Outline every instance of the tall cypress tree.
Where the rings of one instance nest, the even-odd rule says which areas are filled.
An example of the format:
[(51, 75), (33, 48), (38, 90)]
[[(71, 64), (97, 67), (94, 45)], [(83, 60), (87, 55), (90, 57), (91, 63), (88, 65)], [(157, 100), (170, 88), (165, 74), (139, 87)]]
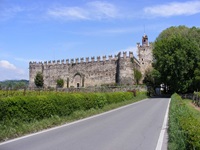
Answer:
[(35, 84), (38, 88), (42, 88), (44, 84), (43, 76), (41, 72), (38, 72), (36, 75), (35, 79), (34, 80)]

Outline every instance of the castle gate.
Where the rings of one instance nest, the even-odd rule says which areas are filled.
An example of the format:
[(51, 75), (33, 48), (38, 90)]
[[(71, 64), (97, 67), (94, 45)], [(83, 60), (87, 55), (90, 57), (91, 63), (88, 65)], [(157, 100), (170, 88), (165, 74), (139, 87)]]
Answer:
[(73, 81), (73, 83), (74, 87), (78, 87), (76, 88), (82, 87), (81, 82), (81, 75), (79, 74), (75, 74)]

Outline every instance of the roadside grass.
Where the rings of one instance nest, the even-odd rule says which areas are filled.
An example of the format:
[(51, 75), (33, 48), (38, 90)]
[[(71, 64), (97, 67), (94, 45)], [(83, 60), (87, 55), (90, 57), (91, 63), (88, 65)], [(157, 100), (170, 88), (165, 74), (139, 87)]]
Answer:
[(46, 129), (61, 125), (81, 119), (94, 115), (102, 113), (119, 107), (133, 103), (144, 99), (147, 98), (146, 93), (144, 92), (139, 92), (136, 97), (133, 97), (133, 98), (129, 100), (125, 100), (121, 102), (115, 103), (113, 103), (106, 105), (102, 108), (92, 108), (88, 110), (77, 110), (73, 112), (73, 113), (69, 115), (63, 116), (54, 115), (48, 118), (45, 118), (41, 120), (36, 120), (36, 119), (30, 122), (20, 122), (20, 121), (16, 119), (12, 119), (11, 121), (2, 123), (0, 125), (0, 141), (2, 142), (10, 139), (15, 138), (32, 133), (33, 133)]
[(184, 102), (192, 113), (193, 113), (194, 117), (200, 121), (200, 110), (196, 110), (194, 104), (193, 105), (192, 100), (188, 99), (184, 99)]
[(177, 94), (173, 94), (171, 98), (171, 101), (169, 115), (169, 125), (168, 132), (169, 136), (168, 145), (168, 150), (200, 150), (200, 112), (195, 109), (190, 103), (192, 101), (188, 100), (184, 100)]

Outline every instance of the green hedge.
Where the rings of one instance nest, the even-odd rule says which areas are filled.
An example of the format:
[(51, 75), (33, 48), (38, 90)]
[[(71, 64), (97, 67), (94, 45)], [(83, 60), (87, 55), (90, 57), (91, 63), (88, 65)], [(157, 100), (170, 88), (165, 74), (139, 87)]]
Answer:
[(65, 116), (69, 115), (78, 110), (88, 110), (92, 108), (102, 108), (106, 105), (108, 104), (121, 102), (125, 100), (129, 100), (133, 98), (133, 94), (129, 92), (117, 92), (113, 93), (86, 93), (88, 94), (82, 93), (50, 93), (45, 95), (31, 96), (19, 96), (5, 97), (0, 99), (0, 123), (7, 122), (11, 120), (15, 119), (21, 122), (30, 122), (35, 120), (39, 120), (43, 119), (48, 118), (55, 115), (61, 116)]
[(173, 96), (172, 94), (171, 100), (169, 116), (169, 142), (168, 149), (171, 150), (200, 150), (200, 123), (199, 119), (197, 119), (196, 115), (190, 110), (186, 104), (187, 103), (184, 103), (182, 99), (178, 94), (174, 94)]

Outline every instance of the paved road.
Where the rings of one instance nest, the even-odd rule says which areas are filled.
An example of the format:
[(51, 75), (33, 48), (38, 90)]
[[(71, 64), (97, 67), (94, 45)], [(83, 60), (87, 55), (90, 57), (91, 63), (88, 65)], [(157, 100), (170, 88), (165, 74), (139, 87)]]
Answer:
[(47, 131), (34, 135), (33, 135), (9, 142), (0, 144), (0, 150), (155, 150), (162, 126), (168, 103), (170, 99), (162, 98), (154, 98), (152, 99), (148, 99), (135, 104), (130, 105), (124, 108), (114, 111), (95, 117), (74, 123), (63, 126), (46, 132)]

